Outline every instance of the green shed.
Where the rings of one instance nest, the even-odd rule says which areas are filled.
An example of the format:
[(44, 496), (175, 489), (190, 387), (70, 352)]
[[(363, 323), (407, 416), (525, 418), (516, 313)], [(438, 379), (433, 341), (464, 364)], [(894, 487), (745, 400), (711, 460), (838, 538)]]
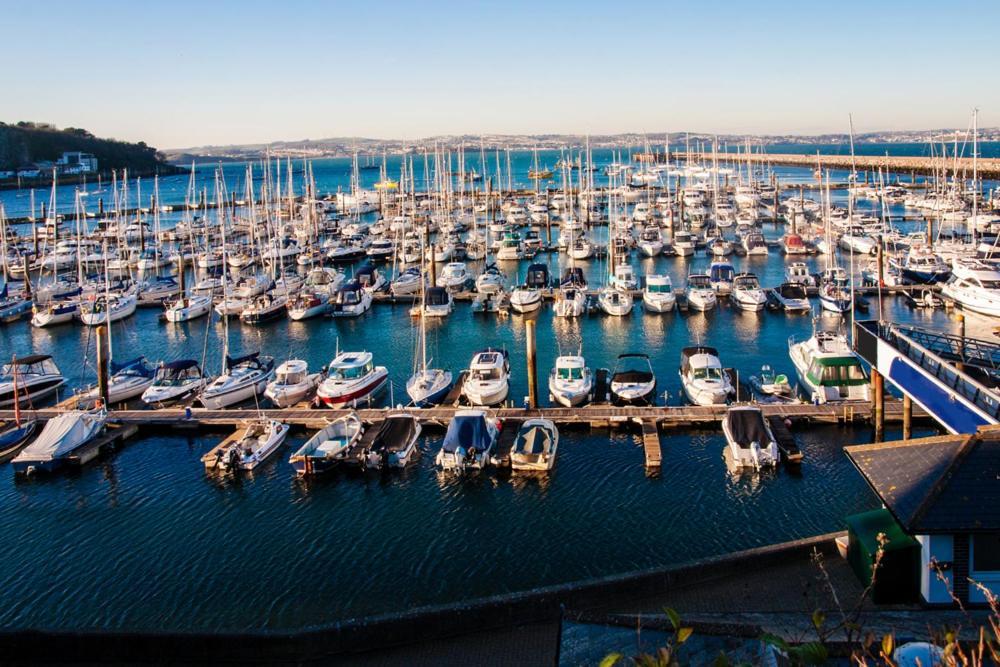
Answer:
[(878, 546), (878, 535), (883, 532), (888, 540), (872, 592), (872, 600), (878, 604), (912, 602), (918, 599), (920, 587), (920, 566), (921, 548), (919, 542), (911, 536), (906, 534), (887, 509), (880, 509), (846, 517), (849, 537), (848, 561), (861, 582), (866, 587), (870, 584)]

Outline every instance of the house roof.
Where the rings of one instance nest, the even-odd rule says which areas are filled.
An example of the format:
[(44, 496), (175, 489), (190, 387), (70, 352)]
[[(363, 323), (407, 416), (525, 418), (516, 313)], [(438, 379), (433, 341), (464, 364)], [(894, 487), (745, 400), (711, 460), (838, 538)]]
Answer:
[(845, 452), (900, 524), (911, 534), (970, 532), (992, 532), (1000, 530), (1000, 431), (987, 428), (973, 435), (955, 435), (899, 441), (890, 443), (845, 447)]

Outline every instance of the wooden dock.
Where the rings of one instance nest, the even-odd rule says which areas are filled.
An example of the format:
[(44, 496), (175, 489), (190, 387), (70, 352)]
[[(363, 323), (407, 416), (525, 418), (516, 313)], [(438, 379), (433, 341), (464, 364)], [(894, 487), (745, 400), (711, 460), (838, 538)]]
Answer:
[(642, 435), (645, 458), (645, 465), (647, 469), (657, 469), (661, 467), (662, 461), (661, 443), (659, 436), (659, 430), (656, 422), (649, 420), (643, 420), (641, 423)]
[(76, 450), (67, 460), (71, 465), (80, 466), (89, 462), (105, 451), (116, 449), (123, 442), (137, 433), (139, 429), (138, 425), (134, 423), (113, 424), (109, 422), (104, 433)]

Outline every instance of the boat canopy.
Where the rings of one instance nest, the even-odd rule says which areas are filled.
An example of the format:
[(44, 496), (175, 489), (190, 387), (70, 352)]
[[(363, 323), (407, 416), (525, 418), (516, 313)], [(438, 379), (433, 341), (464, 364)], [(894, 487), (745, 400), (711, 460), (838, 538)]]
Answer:
[(389, 415), (381, 424), (372, 444), (372, 449), (395, 449), (410, 442), (416, 436), (418, 425), (417, 421), (414, 417), (407, 415)]
[(754, 408), (741, 408), (739, 409), (730, 409), (726, 414), (725, 418), (731, 440), (741, 448), (748, 449), (754, 441), (763, 448), (769, 445), (772, 439), (768, 432), (761, 410)]
[(807, 299), (807, 294), (805, 289), (800, 283), (784, 283), (778, 287), (779, 294), (786, 299)]
[(198, 365), (197, 361), (188, 359), (183, 360), (179, 360), (168, 362), (164, 362), (161, 367), (168, 370), (180, 371), (188, 369), (193, 367), (197, 367)]
[[(624, 360), (626, 367), (624, 370), (620, 370), (616, 367), (612, 377), (613, 382), (644, 383), (652, 381), (654, 377), (648, 355), (640, 353), (628, 353), (619, 355), (618, 360), (618, 365), (622, 365)], [(631, 359), (640, 359), (646, 362), (646, 369), (629, 368), (627, 362)]]
[(51, 355), (43, 354), (33, 354), (22, 357), (15, 357), (12, 361), (13, 364), (18, 365), (32, 365), (51, 359)]
[(103, 422), (103, 413), (96, 414), (88, 412), (74, 411), (50, 419), (46, 424), (41, 434), (21, 453), (20, 457), (33, 460), (52, 460), (72, 451), (89, 440), (98, 426)]
[(713, 281), (731, 281), (735, 275), (735, 270), (732, 264), (725, 262), (713, 263), (710, 268), (710, 276)]
[(447, 290), (442, 287), (432, 287), (427, 289), (425, 297), (426, 305), (433, 306), (440, 306), (447, 305), (450, 301), (450, 296)]
[(226, 368), (232, 368), (238, 365), (257, 366), (261, 365), (258, 359), (261, 352), (258, 351), (250, 354), (238, 357), (226, 357)]
[(474, 449), (479, 452), (486, 451), (491, 448), (491, 438), (484, 412), (474, 414), (457, 414), (450, 423), (441, 448), (448, 453), (454, 453), (461, 449), (468, 451)]
[(714, 357), (718, 360), (718, 352), (716, 348), (708, 346), (690, 346), (682, 349), (681, 356), (681, 372), (687, 374), (691, 367), (691, 361), (695, 356), (704, 355)]

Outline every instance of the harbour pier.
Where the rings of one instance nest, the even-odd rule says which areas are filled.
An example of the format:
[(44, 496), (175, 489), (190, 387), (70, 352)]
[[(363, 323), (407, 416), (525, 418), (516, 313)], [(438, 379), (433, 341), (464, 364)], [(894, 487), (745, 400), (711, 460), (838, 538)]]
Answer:
[[(965, 171), (971, 176), (973, 169), (972, 157), (880, 156), (812, 154), (743, 153), (739, 154), (723, 152), (678, 152), (671, 155), (674, 160), (708, 163), (719, 162), (749, 162), (758, 164), (781, 165), (824, 169), (855, 169), (859, 171), (876, 171), (911, 173), (922, 175)], [(980, 177), (1000, 177), (1000, 158), (978, 158), (976, 168)]]

